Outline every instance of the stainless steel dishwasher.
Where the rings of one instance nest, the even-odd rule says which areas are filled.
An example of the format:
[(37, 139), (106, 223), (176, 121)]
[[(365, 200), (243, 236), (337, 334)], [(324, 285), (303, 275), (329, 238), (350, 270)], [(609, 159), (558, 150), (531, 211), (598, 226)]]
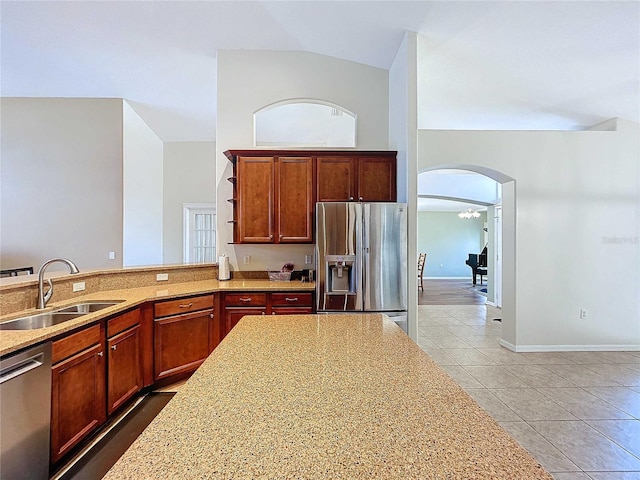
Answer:
[(1, 359), (0, 364), (0, 473), (3, 480), (24, 479), (49, 479), (50, 418), (51, 402), (51, 343), (49, 342)]

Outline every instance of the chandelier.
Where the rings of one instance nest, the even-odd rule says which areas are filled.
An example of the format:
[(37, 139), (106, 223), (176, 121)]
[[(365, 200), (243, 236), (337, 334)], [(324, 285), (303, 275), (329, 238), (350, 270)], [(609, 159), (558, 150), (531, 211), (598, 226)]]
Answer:
[(457, 215), (461, 218), (464, 219), (478, 218), (482, 215), (477, 211), (473, 211), (470, 209), (466, 210), (468, 211), (461, 212)]

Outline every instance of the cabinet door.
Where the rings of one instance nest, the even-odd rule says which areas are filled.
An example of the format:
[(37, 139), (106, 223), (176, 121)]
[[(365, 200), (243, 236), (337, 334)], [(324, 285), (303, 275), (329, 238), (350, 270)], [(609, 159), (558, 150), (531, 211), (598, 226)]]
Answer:
[(378, 157), (374, 158), (359, 158), (358, 163), (358, 188), (357, 199), (360, 201), (370, 201), (391, 202), (396, 201), (396, 163), (395, 158), (389, 157)]
[(317, 157), (317, 176), (316, 180), (317, 190), (317, 202), (342, 201), (349, 201), (354, 200), (354, 196), (356, 189), (356, 180), (355, 159), (347, 157)]
[(109, 339), (107, 343), (108, 349), (108, 381), (107, 406), (108, 414), (113, 413), (116, 409), (142, 389), (142, 368), (140, 352), (140, 326), (137, 325)]
[(193, 371), (206, 359), (210, 352), (210, 343), (209, 324), (213, 317), (213, 310), (202, 311), (158, 319), (154, 320), (154, 380), (181, 373)]
[(51, 432), (51, 461), (56, 462), (74, 446), (105, 421), (106, 417), (105, 374), (104, 352), (102, 344), (97, 344), (57, 364), (52, 367), (52, 399)]
[(249, 315), (264, 315), (266, 312), (266, 307), (261, 308), (229, 308), (225, 309), (225, 319), (226, 321), (225, 336), (231, 331), (244, 316)]
[(296, 315), (313, 314), (313, 307), (272, 307), (272, 315)]
[(277, 242), (282, 243), (301, 243), (313, 241), (313, 214), (314, 206), (313, 183), (313, 159), (309, 157), (280, 157), (278, 161), (277, 174), (277, 196), (278, 200), (276, 210), (278, 235)]
[(244, 243), (273, 243), (275, 238), (274, 212), (275, 204), (275, 190), (274, 186), (275, 174), (275, 162), (273, 157), (238, 157), (237, 162), (237, 206), (239, 213), (237, 217), (239, 238), (233, 241)]

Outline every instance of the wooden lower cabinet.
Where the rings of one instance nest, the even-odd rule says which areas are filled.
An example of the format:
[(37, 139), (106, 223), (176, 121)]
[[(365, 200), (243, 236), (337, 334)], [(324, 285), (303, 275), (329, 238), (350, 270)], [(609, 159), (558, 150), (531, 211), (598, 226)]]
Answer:
[(106, 420), (105, 361), (103, 343), (98, 343), (52, 366), (52, 402), (51, 425), (51, 461), (56, 462), (72, 448)]
[(314, 313), (314, 309), (313, 292), (253, 292), (231, 293), (224, 294), (222, 298), (223, 308), (223, 312), (225, 319), (225, 326), (224, 335), (228, 334), (245, 315), (289, 315), (310, 314)]
[(214, 319), (213, 310), (207, 310), (202, 312), (189, 313), (157, 319), (154, 322), (154, 379), (158, 380), (170, 376), (193, 371), (205, 360), (212, 350), (212, 345), (210, 337), (210, 322)]
[(108, 385), (107, 406), (108, 414), (112, 413), (141, 390), (142, 386), (142, 370), (141, 357), (140, 326), (136, 325), (110, 338), (107, 343), (108, 361)]

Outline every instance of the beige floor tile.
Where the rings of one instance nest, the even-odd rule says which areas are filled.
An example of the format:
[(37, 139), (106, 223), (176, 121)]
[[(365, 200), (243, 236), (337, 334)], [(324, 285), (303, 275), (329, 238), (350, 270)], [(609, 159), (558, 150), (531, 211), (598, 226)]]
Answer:
[(578, 386), (619, 386), (620, 384), (609, 378), (590, 369), (585, 365), (557, 365), (547, 365), (546, 368)]
[(506, 370), (513, 374), (532, 387), (576, 387), (572, 383), (547, 369), (541, 365), (512, 365), (506, 367)]
[(631, 419), (632, 417), (619, 409), (581, 388), (537, 388), (538, 391), (555, 402), (580, 419)]
[(555, 480), (591, 480), (591, 477), (585, 473), (581, 472), (550, 472)]
[(570, 472), (577, 473), (580, 469), (561, 452), (525, 422), (502, 422), (501, 420), (500, 424), (518, 443), (536, 458), (547, 471), (551, 473), (556, 472)]
[(428, 327), (419, 327), (419, 335), (430, 338), (432, 337), (445, 336), (452, 336), (452, 334), (447, 328), (440, 326), (432, 326)]
[(640, 419), (640, 392), (635, 391), (627, 387), (586, 387), (583, 389), (621, 410), (638, 419)]
[(447, 349), (460, 349), (458, 348), (469, 349), (473, 347), (460, 338), (455, 336), (440, 336), (438, 337), (433, 337), (432, 340), (434, 344), (440, 348)]
[(625, 386), (640, 386), (640, 371), (635, 371), (626, 367), (625, 365), (617, 364), (594, 364), (586, 366), (591, 370), (608, 378), (609, 378), (618, 383)]
[(523, 388), (521, 389), (488, 389), (494, 395), (525, 421), (552, 420), (577, 420), (577, 418), (561, 406), (533, 388)]
[(626, 364), (640, 364), (640, 355), (636, 355), (631, 352), (598, 352), (609, 361), (613, 363)]
[(586, 472), (593, 471), (597, 472), (608, 471), (640, 471), (640, 460), (588, 425), (581, 421), (566, 421), (552, 422), (542, 421), (540, 422), (530, 422), (531, 426), (563, 453), (575, 464)]
[(465, 370), (473, 376), (477, 380), (487, 388), (527, 388), (530, 386), (514, 375), (507, 371), (505, 367), (501, 366), (465, 366)]
[(640, 459), (640, 420), (587, 420), (585, 422), (628, 451)]
[(431, 359), (435, 362), (440, 365), (458, 365), (456, 361), (450, 357), (443, 351), (437, 348), (424, 347), (420, 346), (420, 348), (428, 354)]
[(604, 354), (606, 352), (597, 352), (589, 351), (587, 352), (561, 352), (561, 354), (569, 359), (575, 363), (582, 364), (611, 363)]
[(462, 366), (456, 365), (441, 365), (441, 368), (459, 385), (464, 388), (483, 388), (483, 385), (470, 375)]
[(480, 352), (476, 349), (470, 349), (443, 349), (444, 352), (452, 358), (460, 365), (495, 365), (495, 361)]
[(486, 389), (477, 389), (465, 388), (465, 391), (496, 421), (523, 421), (520, 417), (494, 395)]
[(589, 472), (589, 477), (593, 480), (640, 480), (640, 470), (635, 472)]
[(503, 347), (498, 348), (494, 348), (490, 349), (480, 348), (479, 351), (486, 355), (497, 363), (497, 364), (504, 365), (531, 364), (533, 362), (527, 358), (520, 353), (513, 352)]
[(628, 368), (637, 372), (640, 372), (640, 364), (634, 363), (630, 363), (628, 364), (621, 364), (624, 366), (627, 368)]
[(473, 335), (471, 336), (460, 336), (460, 338), (470, 345), (476, 348), (496, 348), (500, 347), (499, 339), (495, 337), (488, 337), (485, 335)]
[(481, 335), (487, 334), (491, 334), (492, 329), (488, 326), (482, 325), (454, 325), (445, 327), (450, 333), (458, 336)]
[(528, 353), (523, 353), (522, 355), (532, 360), (532, 363), (539, 364), (571, 364), (575, 363), (561, 353), (557, 352), (530, 352)]

